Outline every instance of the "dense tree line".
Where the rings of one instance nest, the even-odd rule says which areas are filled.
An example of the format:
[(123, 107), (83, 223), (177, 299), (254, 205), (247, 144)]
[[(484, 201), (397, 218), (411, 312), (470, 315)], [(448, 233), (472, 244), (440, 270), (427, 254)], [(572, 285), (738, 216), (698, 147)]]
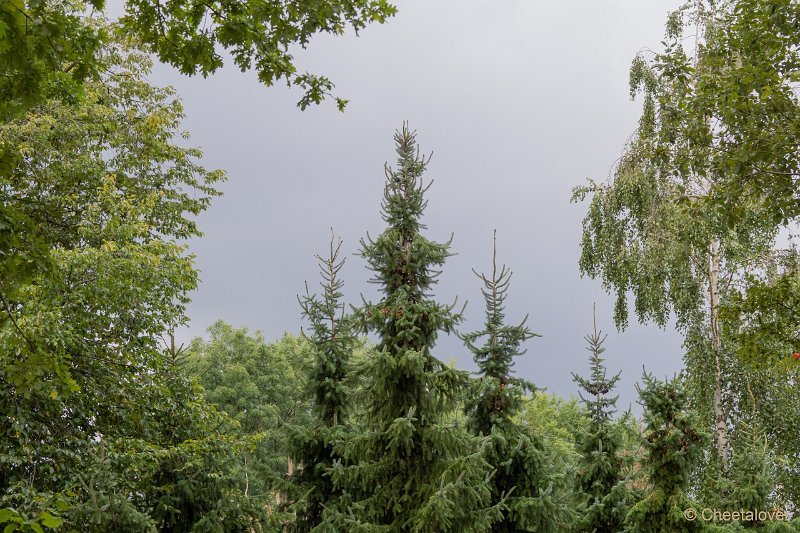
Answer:
[[(631, 71), (631, 93), (643, 95), (643, 117), (611, 180), (575, 189), (575, 200), (588, 200), (579, 268), (616, 294), (616, 325), (626, 327), (631, 297), (636, 318), (665, 326), (673, 316), (685, 338), (685, 372), (668, 381), (644, 374), (638, 390), (644, 419), (614, 412), (619, 374), (607, 376), (602, 332), (588, 333), (589, 376), (574, 375), (581, 402), (546, 395), (512, 369), (536, 335), (526, 323), (505, 321), (511, 272), (492, 256), (491, 274), (480, 274), (486, 315), (481, 329), (464, 333), (461, 312), (431, 295), (451, 248), (424, 236), (428, 161), (407, 124), (395, 133), (397, 164), (386, 167), (380, 236), (362, 239), (359, 251), (381, 292), (377, 300), (346, 307), (339, 240), (319, 259), (322, 291), (299, 298), (309, 330), (268, 344), (263, 335), (218, 322), (187, 347), (175, 346), (173, 331), (187, 320), (184, 309), (198, 276), (183, 241), (200, 235), (193, 217), (206, 210), (224, 173), (200, 165), (201, 152), (179, 142), (182, 107), (172, 91), (148, 85), (149, 52), (189, 73), (210, 73), (220, 66), (219, 46), (233, 51), (237, 65), (256, 68), (267, 86), (282, 77), (307, 89), (302, 105), (321, 100), (332, 86), (324, 77), (297, 74), (285, 46), (306, 43), (312, 35), (382, 21), (394, 11), (385, 1), (298, 3), (296, 10), (281, 2), (131, 2), (120, 27), (86, 17), (82, 2), (14, 2), (0, 5), (0, 121), (0, 484), (0, 525), (11, 531), (509, 531), (560, 532), (799, 531), (800, 364), (797, 249), (777, 247), (777, 235), (797, 222), (800, 104), (796, 93), (800, 4), (787, 0), (691, 1), (669, 17), (663, 51), (635, 58)], [(436, 358), (437, 337), (457, 333), (478, 366), (473, 376)], [(704, 508), (772, 512), (771, 517), (741, 513), (736, 519), (708, 521), (697, 514)], [(199, 19), (211, 12), (212, 32), (198, 32)], [(688, 29), (696, 33), (696, 48), (685, 47)]]

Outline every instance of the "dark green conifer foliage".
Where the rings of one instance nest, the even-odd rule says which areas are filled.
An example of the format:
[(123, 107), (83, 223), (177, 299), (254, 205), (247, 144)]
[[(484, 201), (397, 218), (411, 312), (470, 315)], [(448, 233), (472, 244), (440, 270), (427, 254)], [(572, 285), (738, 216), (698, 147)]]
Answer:
[[(771, 499), (772, 492), (775, 486), (774, 478), (770, 469), (769, 451), (763, 432), (759, 430), (757, 424), (745, 422), (737, 429), (734, 445), (730, 476), (731, 487), (729, 499), (724, 508), (735, 510), (770, 510), (777, 507)], [(753, 520), (744, 522), (743, 526), (747, 529), (758, 529), (766, 531), (772, 531), (769, 525), (765, 524), (755, 516)]]
[(435, 243), (420, 234), (424, 227), (420, 220), (427, 203), (423, 196), (429, 186), (423, 183), (422, 176), (429, 159), (419, 155), (414, 134), (406, 125), (394, 135), (398, 159), (396, 168), (387, 167), (382, 213), (388, 227), (375, 239), (362, 240), (361, 256), (365, 258), (383, 295), (378, 303), (365, 303), (357, 311), (365, 331), (376, 334), (376, 350), (357, 371), (363, 380), (364, 431), (346, 444), (346, 458), (353, 463), (334, 468), (334, 479), (352, 500), (328, 516), (331, 528), (341, 531), (384, 531), (455, 532), (488, 531), (500, 510), (490, 504), (487, 483), (492, 471), (482, 456), (480, 440), (469, 435), (466, 430), (446, 421), (445, 416), (452, 411), (468, 379), (467, 373), (448, 367), (430, 353), (440, 332), (451, 332), (461, 317), (449, 306), (436, 303), (429, 294), (449, 253), (449, 243)]
[(619, 381), (621, 372), (609, 378), (604, 364), (604, 360), (601, 356), (605, 351), (603, 344), (607, 336), (597, 331), (596, 320), (593, 324), (593, 332), (585, 337), (588, 344), (587, 349), (590, 353), (591, 378), (587, 379), (573, 373), (573, 379), (587, 395), (579, 392), (579, 396), (588, 409), (591, 420), (593, 426), (604, 426), (616, 411), (615, 407), (618, 396), (610, 397), (609, 395)]
[(606, 336), (597, 331), (596, 322), (593, 322), (593, 332), (585, 337), (588, 344), (587, 349), (590, 353), (591, 377), (587, 379), (573, 373), (573, 379), (583, 391), (578, 394), (587, 408), (590, 424), (586, 431), (579, 435), (577, 442), (582, 458), (576, 487), (582, 492), (585, 505), (577, 531), (592, 533), (616, 533), (623, 530), (626, 515), (632, 503), (634, 496), (625, 484), (623, 472), (623, 461), (620, 454), (621, 434), (611, 418), (615, 410), (617, 398), (609, 395), (620, 378), (620, 372), (609, 378), (601, 354), (605, 352), (603, 345)]
[[(485, 322), (484, 329), (460, 336), (469, 350), (473, 353), (480, 372), (478, 391), (466, 403), (470, 427), (477, 433), (488, 435), (496, 428), (504, 432), (516, 432), (518, 428), (513, 419), (519, 414), (526, 394), (535, 390), (533, 383), (511, 375), (515, 357), (522, 355), (527, 351), (520, 346), (526, 341), (539, 335), (534, 333), (526, 325), (527, 315), (519, 325), (505, 325), (505, 302), (512, 272), (504, 266), (497, 270), (496, 255), (496, 246), (494, 246), (491, 279), (472, 270), (482, 281), (484, 286), (481, 290), (485, 304)], [(480, 347), (475, 343), (485, 337), (485, 341)]]
[(334, 486), (329, 471), (335, 461), (342, 461), (334, 450), (334, 443), (343, 438), (346, 431), (349, 392), (345, 383), (349, 359), (356, 344), (351, 318), (345, 314), (342, 299), (343, 282), (337, 277), (345, 261), (339, 258), (341, 243), (332, 236), (329, 255), (326, 259), (317, 254), (322, 278), (322, 295), (310, 295), (307, 288), (305, 297), (300, 298), (303, 315), (311, 323), (311, 335), (306, 336), (314, 347), (314, 363), (309, 375), (309, 394), (315, 398), (313, 408), (317, 423), (309, 430), (300, 432), (294, 443), (295, 452), (293, 458), (298, 465), (293, 477), (294, 489), (290, 491), (297, 500), (293, 506), (296, 517), (294, 527), (297, 531), (309, 531), (320, 524), (325, 507), (334, 504), (341, 494)]
[(492, 526), (492, 531), (501, 532), (522, 531), (552, 532), (559, 531), (559, 507), (552, 494), (552, 480), (548, 479), (543, 463), (541, 441), (531, 428), (519, 425), (514, 421), (521, 411), (526, 394), (535, 390), (535, 386), (529, 381), (513, 376), (514, 358), (524, 354), (523, 342), (538, 336), (526, 326), (527, 316), (517, 325), (506, 325), (504, 307), (512, 272), (503, 265), (498, 272), (496, 258), (496, 246), (493, 246), (492, 277), (474, 272), (483, 282), (482, 294), (485, 302), (485, 323), (483, 329), (460, 336), (478, 364), (480, 376), (465, 404), (469, 427), (475, 434), (488, 436), (487, 461), (497, 470), (490, 484), (493, 502), (505, 501), (506, 507), (499, 522)]
[(639, 533), (677, 533), (703, 531), (705, 526), (702, 520), (687, 520), (684, 513), (688, 508), (700, 509), (687, 495), (690, 478), (701, 460), (704, 447), (708, 442), (708, 435), (699, 430), (700, 424), (697, 415), (688, 409), (687, 397), (682, 385), (677, 378), (664, 382), (657, 380), (651, 375), (643, 373), (644, 388), (637, 386), (641, 404), (644, 408), (645, 433), (643, 442), (646, 452), (645, 467), (650, 485), (645, 497), (632, 508), (627, 517), (629, 531)]
[(315, 347), (315, 360), (311, 375), (310, 386), (315, 398), (314, 409), (319, 419), (324, 425), (331, 427), (344, 422), (347, 415), (348, 393), (344, 380), (347, 370), (348, 362), (356, 343), (350, 317), (345, 315), (342, 290), (343, 283), (338, 277), (339, 272), (345, 263), (345, 259), (338, 259), (342, 242), (332, 237), (329, 256), (325, 258), (318, 255), (323, 290), (322, 297), (308, 294), (300, 300), (304, 317), (308, 319), (312, 328), (312, 334), (309, 338)]

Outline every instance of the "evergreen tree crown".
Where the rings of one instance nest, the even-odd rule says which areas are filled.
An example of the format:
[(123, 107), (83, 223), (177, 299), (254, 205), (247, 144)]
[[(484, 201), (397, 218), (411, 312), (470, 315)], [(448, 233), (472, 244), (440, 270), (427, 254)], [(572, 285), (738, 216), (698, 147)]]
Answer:
[[(514, 358), (524, 354), (528, 350), (521, 348), (524, 342), (540, 335), (533, 333), (526, 324), (528, 315), (517, 325), (506, 325), (505, 320), (505, 303), (512, 273), (504, 264), (498, 269), (496, 257), (496, 230), (493, 237), (492, 272), (491, 277), (472, 271), (484, 282), (481, 290), (485, 305), (485, 326), (480, 330), (459, 336), (472, 353), (479, 369), (480, 383), (478, 394), (467, 402), (467, 409), (470, 414), (469, 423), (476, 432), (488, 435), (496, 425), (506, 429), (513, 424), (513, 418), (520, 413), (526, 392), (535, 392), (535, 384), (513, 375)], [(480, 345), (479, 339), (485, 339)]]
[(572, 372), (573, 379), (586, 394), (579, 391), (579, 396), (588, 409), (594, 425), (602, 424), (610, 419), (612, 415), (616, 412), (615, 408), (618, 396), (611, 397), (607, 395), (613, 390), (620, 378), (621, 371), (609, 378), (607, 372), (602, 355), (605, 351), (604, 342), (608, 336), (597, 330), (595, 313), (593, 309), (593, 332), (584, 337), (588, 345), (586, 350), (590, 352), (590, 359), (591, 377), (587, 379)]

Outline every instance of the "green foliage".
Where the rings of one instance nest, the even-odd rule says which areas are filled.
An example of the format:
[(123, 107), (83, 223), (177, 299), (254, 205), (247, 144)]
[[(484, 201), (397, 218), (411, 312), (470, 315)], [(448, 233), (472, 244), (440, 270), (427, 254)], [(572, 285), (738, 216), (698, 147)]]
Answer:
[(332, 239), (330, 254), (326, 259), (316, 256), (319, 261), (322, 278), (323, 293), (321, 297), (307, 294), (301, 301), (303, 316), (310, 321), (312, 334), (309, 339), (314, 348), (314, 364), (310, 379), (310, 385), (315, 397), (314, 407), (318, 420), (327, 426), (332, 426), (346, 421), (349, 392), (345, 385), (345, 377), (347, 373), (349, 360), (358, 341), (353, 334), (352, 320), (344, 312), (344, 305), (341, 301), (343, 282), (337, 277), (345, 261), (338, 259), (342, 241), (335, 245)]
[(685, 391), (677, 379), (661, 382), (646, 373), (643, 376), (644, 388), (637, 386), (644, 412), (645, 431), (643, 443), (647, 455), (645, 463), (649, 486), (645, 496), (630, 511), (626, 519), (630, 532), (655, 533), (672, 532), (677, 533), (703, 530), (704, 524), (699, 520), (693, 521), (685, 519), (684, 510), (697, 507), (687, 496), (690, 479), (702, 456), (708, 436), (700, 430), (698, 417), (688, 409)]
[(613, 390), (620, 378), (621, 371), (610, 378), (607, 377), (607, 372), (602, 355), (605, 351), (603, 344), (607, 336), (597, 331), (595, 322), (595, 328), (591, 334), (587, 335), (585, 339), (588, 344), (587, 349), (590, 353), (591, 378), (587, 379), (573, 373), (573, 379), (588, 396), (588, 399), (579, 390), (579, 394), (589, 413), (593, 428), (601, 426), (610, 420), (615, 411), (615, 407), (618, 396), (612, 397), (607, 395)]
[[(47, 511), (40, 511), (30, 516), (25, 512), (10, 507), (0, 509), (0, 525), (5, 525), (3, 533), (11, 533), (16, 531), (41, 533), (48, 530), (56, 530), (64, 523), (63, 518), (56, 516)], [(31, 494), (29, 493), (24, 496), (33, 500), (39, 500), (39, 503), (45, 504), (41, 507), (65, 511), (69, 506), (61, 494), (43, 495)], [(25, 505), (24, 500), (21, 504)]]
[[(382, 23), (395, 13), (396, 9), (385, 0), (343, 0), (287, 3), (277, 0), (252, 0), (245, 2), (190, 0), (171, 1), (131, 0), (126, 3), (127, 12), (118, 25), (110, 26), (101, 21), (106, 0), (4, 0), (0, 5), (0, 125), (22, 117), (28, 110), (49, 100), (58, 100), (64, 108), (78, 115), (83, 107), (76, 107), (86, 95), (85, 81), (96, 83), (98, 76), (112, 77), (116, 69), (105, 57), (110, 41), (132, 38), (183, 73), (208, 75), (222, 66), (222, 51), (227, 50), (240, 70), (256, 70), (261, 82), (269, 86), (282, 79), (303, 89), (304, 93), (298, 104), (303, 110), (312, 103), (319, 104), (333, 89), (333, 83), (326, 77), (310, 73), (299, 73), (289, 48), (295, 45), (306, 46), (313, 36), (322, 33), (337, 35), (352, 27), (356, 32), (372, 22)], [(16, 184), (14, 169), (29, 156), (12, 140), (0, 138), (0, 289), (7, 295), (50, 268), (50, 251), (61, 243), (38, 229), (43, 225), (52, 225), (56, 219), (46, 217), (52, 213), (33, 212), (17, 197), (5, 195), (6, 187), (14, 189)], [(33, 191), (32, 203), (45, 198), (44, 191)], [(86, 105), (93, 106), (98, 95), (90, 93)], [(347, 101), (337, 96), (337, 107), (343, 111)], [(120, 123), (134, 122), (135, 113)], [(98, 121), (98, 126), (110, 124), (104, 118)]]
[(292, 456), (298, 463), (298, 469), (293, 480), (298, 502), (293, 508), (296, 515), (295, 526), (298, 531), (308, 531), (321, 523), (324, 509), (336, 504), (342, 493), (332, 483), (330, 470), (344, 459), (336, 452), (334, 444), (344, 439), (349, 428), (350, 401), (351, 391), (346, 381), (351, 356), (357, 344), (357, 340), (354, 336), (352, 318), (344, 313), (344, 306), (341, 300), (343, 283), (337, 276), (344, 263), (344, 259), (339, 260), (341, 241), (335, 242), (333, 236), (328, 258), (317, 256), (322, 277), (323, 296), (306, 294), (300, 301), (304, 316), (311, 324), (312, 334), (307, 338), (313, 348), (314, 360), (310, 368), (307, 390), (315, 400), (313, 407), (315, 418), (313, 425), (298, 435), (293, 443)]
[[(516, 425), (515, 420), (521, 412), (526, 392), (535, 390), (532, 383), (512, 375), (513, 359), (525, 352), (520, 346), (535, 335), (525, 324), (527, 317), (518, 326), (505, 325), (504, 305), (512, 272), (503, 266), (498, 273), (495, 248), (493, 252), (492, 276), (476, 274), (482, 281), (486, 320), (483, 329), (460, 336), (473, 355), (479, 369), (479, 376), (465, 402), (465, 409), (468, 415), (467, 427), (477, 435), (488, 436), (487, 461), (495, 470), (490, 486), (493, 503), (507, 505), (500, 520), (492, 526), (492, 531), (559, 531), (570, 517), (568, 510), (561, 506), (554, 488), (556, 480), (548, 478), (541, 439), (534, 428)], [(477, 346), (477, 340), (485, 338), (484, 344)]]
[[(733, 455), (732, 464), (732, 482), (728, 508), (735, 509), (769, 509), (773, 508), (770, 496), (775, 486), (768, 456), (769, 453), (764, 434), (754, 427), (742, 425), (740, 430), (742, 434)], [(746, 524), (749, 529), (760, 525), (757, 519)]]
[(82, 531), (204, 531), (256, 527), (265, 513), (242, 493), (237, 475), (238, 451), (247, 443), (229, 434), (230, 422), (205, 403), (195, 386), (182, 378), (160, 345), (160, 337), (185, 320), (184, 307), (198, 277), (179, 239), (199, 235), (192, 217), (205, 209), (222, 174), (204, 169), (196, 161), (201, 152), (176, 145), (183, 111), (170, 90), (154, 88), (142, 81), (149, 68), (147, 57), (122, 43), (106, 47), (101, 54), (104, 77), (87, 81), (81, 105), (54, 100), (36, 107), (28, 114), (0, 126), (0, 139), (21, 154), (2, 189), (4, 200), (39, 224), (39, 231), (51, 245), (49, 271), (31, 275), (12, 291), (3, 291), (0, 330), (0, 508), (13, 525), (19, 517), (34, 531), (58, 520)]
[[(709, 203), (723, 210), (726, 219), (732, 227), (750, 218), (748, 202), (742, 202), (742, 198), (761, 198), (765, 207), (764, 216), (775, 225), (792, 221), (800, 212), (798, 206), (797, 159), (794, 155), (800, 134), (800, 100), (796, 92), (799, 38), (797, 21), (800, 8), (796, 2), (781, 0), (734, 0), (726, 2), (699, 2), (699, 15), (706, 19), (696, 62), (687, 73), (692, 83), (675, 84), (679, 97), (677, 103), (682, 112), (674, 122), (679, 135), (686, 140), (686, 149), (706, 159), (705, 166), (719, 178), (709, 192)], [(696, 14), (687, 10), (686, 22), (693, 27)]]
[(585, 509), (578, 530), (599, 533), (614, 533), (624, 530), (625, 517), (635, 498), (624, 477), (624, 462), (621, 454), (622, 440), (621, 428), (611, 420), (618, 397), (608, 396), (619, 380), (620, 372), (608, 379), (602, 356), (605, 350), (603, 343), (606, 337), (596, 330), (596, 323), (594, 331), (585, 337), (590, 354), (591, 378), (583, 378), (573, 373), (573, 379), (589, 397), (579, 393), (586, 407), (590, 425), (579, 437), (579, 447), (582, 457), (578, 478), (578, 488), (583, 496)]
[[(768, 461), (776, 486), (781, 486), (781, 495), (788, 503), (800, 500), (800, 486), (797, 474), (800, 463), (795, 452), (800, 426), (798, 422), (800, 390), (800, 362), (793, 357), (796, 350), (796, 322), (791, 285), (795, 276), (790, 266), (796, 261), (793, 251), (778, 256), (774, 270), (752, 274), (748, 286), (741, 290), (731, 291), (723, 301), (720, 314), (723, 318), (722, 341), (727, 409), (734, 414), (730, 423), (734, 433), (746, 432), (754, 425), (764, 432), (769, 450)], [(722, 474), (720, 466), (712, 461), (705, 465), (704, 486), (700, 489), (712, 496), (725, 493), (724, 485), (733, 479), (713, 480)], [(700, 413), (708, 412), (708, 407), (702, 403), (708, 401), (708, 381), (696, 373), (689, 381), (693, 403)], [(701, 335), (693, 335), (687, 339), (687, 364), (697, 365), (708, 346), (696, 338)], [(746, 440), (734, 439), (734, 444), (748, 445)]]
[(252, 448), (243, 450), (242, 458), (248, 493), (276, 505), (274, 489), (277, 480), (284, 479), (287, 472), (290, 449), (289, 428), (296, 426), (305, 427), (311, 423), (310, 404), (303, 392), (305, 380), (302, 370), (312, 358), (311, 348), (307, 342), (287, 334), (274, 343), (268, 345), (260, 331), (251, 336), (246, 328), (236, 329), (222, 321), (218, 321), (208, 328), (209, 339), (194, 338), (187, 350), (184, 372), (203, 386), (205, 399), (238, 423), (237, 433), (253, 442)]
[[(357, 32), (373, 22), (382, 23), (397, 11), (385, 0), (328, 0), (324, 2), (298, 2), (290, 4), (275, 0), (253, 0), (242, 2), (187, 0), (179, 3), (147, 0), (129, 0), (127, 4), (128, 13), (121, 21), (124, 28), (139, 36), (143, 42), (150, 46), (162, 61), (177, 67), (183, 74), (208, 76), (223, 65), (221, 50), (228, 50), (235, 64), (243, 71), (254, 69), (262, 83), (269, 87), (280, 79), (304, 89), (305, 93), (298, 104), (303, 110), (312, 103), (319, 104), (333, 89), (333, 83), (326, 77), (308, 73), (298, 73), (292, 55), (288, 52), (290, 45), (305, 47), (313, 36), (320, 33), (341, 34), (350, 26)], [(346, 100), (336, 98), (340, 111), (346, 104)]]
[[(758, 446), (765, 444), (768, 448), (765, 454), (766, 466), (772, 479), (772, 487), (778, 487), (779, 503), (785, 506), (796, 505), (800, 498), (800, 458), (796, 452), (800, 428), (800, 368), (785, 370), (781, 368), (754, 370), (746, 366), (731, 381), (731, 388), (735, 390), (742, 413), (734, 431), (740, 435), (733, 443), (744, 446), (741, 454), (760, 453)], [(764, 440), (757, 442), (752, 441), (752, 433), (762, 434)], [(734, 449), (734, 463), (739, 452)], [(731, 473), (736, 474), (732, 466)]]
[[(674, 313), (678, 328), (687, 335), (686, 372), (690, 382), (704, 385), (690, 389), (703, 420), (715, 429), (715, 446), (723, 473), (730, 463), (729, 426), (735, 425), (737, 399), (728, 386), (737, 365), (722, 333), (731, 317), (721, 312), (725, 299), (734, 291), (744, 291), (774, 254), (773, 248), (779, 228), (774, 216), (776, 205), (763, 190), (756, 193), (746, 185), (757, 161), (743, 162), (740, 148), (764, 132), (736, 121), (743, 110), (738, 99), (761, 99), (760, 88), (774, 85), (769, 69), (756, 72), (741, 60), (757, 50), (761, 38), (771, 41), (760, 29), (744, 39), (750, 30), (738, 20), (752, 17), (741, 9), (749, 2), (697, 2), (687, 3), (669, 17), (664, 49), (651, 57), (637, 56), (630, 71), (631, 95), (643, 95), (643, 113), (636, 133), (615, 170), (613, 183), (576, 188), (573, 199), (592, 198), (585, 220), (580, 263), (581, 273), (601, 278), (606, 289), (616, 294), (615, 321), (620, 328), (628, 324), (628, 298), (632, 296), (636, 315), (641, 322), (652, 321), (664, 327)], [(783, 156), (778, 148), (763, 160), (767, 173)], [(795, 95), (775, 94), (791, 116)], [(686, 51), (686, 33), (695, 33), (696, 50)], [(737, 191), (735, 203), (722, 192), (732, 187)], [(749, 108), (749, 112), (763, 117), (772, 103), (760, 110)], [(732, 27), (742, 39), (735, 46)], [(760, 68), (766, 68), (766, 57), (759, 57)], [(739, 76), (737, 86), (730, 75)]]
[(96, 9), (102, 9), (104, 0), (76, 1), (50, 1), (8, 0), (0, 5), (0, 89), (0, 124), (18, 116), (48, 98), (73, 96), (79, 94), (80, 86), (90, 74), (96, 73), (98, 65), (97, 55), (106, 37), (103, 29), (86, 22), (80, 11), (88, 5)]
[[(261, 82), (268, 86), (284, 78), (289, 85), (301, 86), (305, 92), (298, 105), (302, 108), (322, 101), (334, 87), (326, 77), (308, 73), (298, 73), (289, 47), (297, 45), (305, 47), (315, 35), (324, 33), (338, 35), (352, 27), (356, 32), (373, 22), (383, 23), (397, 11), (385, 0), (338, 0), (322, 2), (298, 2), (290, 5), (274, 0), (254, 0), (242, 2), (184, 0), (176, 2), (132, 0), (126, 3), (126, 14), (122, 17), (119, 30), (136, 38), (155, 52), (159, 59), (174, 66), (185, 74), (210, 75), (223, 65), (222, 50), (228, 51), (241, 71), (255, 69)], [(94, 23), (93, 17), (105, 9), (106, 0), (8, 0), (0, 8), (0, 123), (53, 96), (79, 97), (83, 81), (103, 68), (98, 52), (105, 44), (110, 32)], [(341, 110), (347, 101), (336, 99)]]
[(800, 256), (794, 247), (775, 253), (764, 272), (751, 274), (747, 284), (744, 288), (732, 291), (721, 310), (721, 314), (729, 324), (725, 333), (735, 340), (737, 359), (755, 369), (776, 368), (788, 371), (798, 368), (800, 361), (794, 358), (794, 352), (800, 352), (800, 277)]
[(420, 233), (424, 227), (420, 220), (426, 204), (422, 176), (428, 160), (418, 154), (414, 133), (405, 126), (395, 136), (398, 158), (397, 169), (387, 168), (382, 212), (388, 227), (377, 238), (362, 241), (361, 255), (366, 259), (382, 292), (382, 299), (377, 303), (366, 303), (355, 312), (366, 331), (375, 333), (378, 340), (375, 350), (356, 370), (363, 380), (364, 429), (345, 443), (342, 454), (349, 464), (337, 465), (333, 470), (334, 483), (345, 493), (339, 507), (326, 512), (326, 527), (338, 530), (402, 531), (486, 531), (499, 516), (499, 508), (489, 503), (490, 495), (487, 484), (491, 472), (477, 441), (461, 428), (444, 422), (468, 380), (466, 375), (441, 363), (430, 353), (439, 332), (450, 332), (460, 319), (450, 306), (441, 305), (427, 296), (448, 254), (448, 244), (433, 243)]
[[(165, 324), (180, 323), (187, 292), (195, 287), (196, 277), (182, 246), (171, 240), (200, 234), (190, 217), (204, 210), (215, 192), (211, 184), (223, 178), (222, 172), (203, 169), (195, 161), (201, 154), (197, 149), (178, 147), (173, 139), (180, 136), (181, 107), (171, 90), (154, 88), (141, 81), (151, 65), (145, 56), (123, 44), (106, 47), (103, 57), (107, 78), (87, 84), (85, 103), (79, 108), (55, 101), (18, 120), (0, 127), (0, 141), (13, 146), (23, 157), (17, 162), (3, 191), (4, 199), (37, 224), (39, 233), (51, 244), (55, 270), (35, 282), (3, 296), (6, 379), (18, 388), (45, 388), (47, 393), (63, 394), (76, 390), (76, 374), (103, 374), (111, 366), (136, 363), (118, 359), (120, 348), (125, 357), (140, 361), (154, 347), (152, 339), (162, 332)], [(96, 358), (77, 357), (86, 350), (95, 350)], [(105, 346), (109, 338), (119, 344)]]
[(559, 465), (561, 471), (569, 471), (577, 467), (579, 458), (576, 449), (576, 437), (588, 428), (588, 418), (585, 408), (574, 398), (567, 401), (555, 394), (538, 391), (530, 396), (524, 403), (517, 422), (535, 429), (545, 443), (543, 449), (548, 457), (546, 463), (552, 465)]
[[(499, 428), (503, 432), (513, 430), (515, 426), (512, 419), (519, 414), (526, 393), (536, 389), (531, 382), (512, 376), (514, 358), (525, 353), (521, 346), (526, 340), (540, 336), (532, 332), (525, 324), (527, 317), (518, 325), (505, 325), (504, 305), (512, 272), (503, 266), (498, 273), (496, 261), (496, 250), (493, 250), (492, 278), (476, 273), (485, 285), (481, 290), (485, 303), (485, 324), (483, 329), (460, 336), (474, 357), (479, 369), (479, 378), (476, 389), (469, 397), (465, 407), (470, 416), (469, 426), (475, 433), (487, 435), (495, 428)], [(481, 338), (486, 339), (482, 346), (474, 344)]]

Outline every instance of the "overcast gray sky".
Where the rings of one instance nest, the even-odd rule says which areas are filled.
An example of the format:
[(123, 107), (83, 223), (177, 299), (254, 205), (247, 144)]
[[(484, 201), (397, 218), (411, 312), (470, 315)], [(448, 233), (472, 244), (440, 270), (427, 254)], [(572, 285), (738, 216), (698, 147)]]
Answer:
[[(407, 119), (424, 152), (434, 152), (427, 176), (433, 179), (426, 219), (429, 237), (444, 241), (453, 233), (453, 251), (435, 293), (440, 301), (469, 300), (463, 332), (480, 327), (483, 311), (479, 280), (470, 271), (490, 269), (492, 229), (498, 230), (498, 259), (514, 271), (507, 309), (508, 320), (515, 321), (530, 313), (529, 325), (543, 337), (531, 340), (516, 368), (519, 375), (567, 398), (576, 392), (570, 373), (589, 371), (583, 337), (592, 329), (592, 303), (597, 302), (598, 326), (607, 333), (607, 363), (611, 371), (623, 370), (619, 407), (623, 410), (636, 399), (634, 386), (644, 367), (662, 377), (681, 368), (680, 338), (676, 333), (638, 324), (617, 333), (612, 322), (612, 301), (595, 280), (581, 279), (578, 268), (581, 221), (587, 206), (569, 203), (571, 189), (589, 178), (605, 180), (636, 124), (641, 104), (629, 99), (628, 68), (638, 50), (660, 47), (667, 13), (679, 5), (677, 0), (440, 1), (398, 0), (398, 15), (383, 26), (370, 26), (358, 36), (320, 37), (296, 56), (302, 69), (328, 75), (336, 84), (336, 94), (350, 100), (346, 113), (339, 113), (332, 102), (302, 112), (294, 105), (301, 95), (282, 86), (265, 89), (253, 75), (229, 66), (209, 79), (185, 78), (168, 67), (158, 66), (150, 80), (176, 87), (185, 105), (192, 144), (203, 147), (205, 166), (227, 170), (230, 180), (221, 187), (224, 193), (199, 220), (206, 236), (191, 243), (203, 281), (188, 310), (193, 321), (181, 340), (200, 334), (217, 319), (263, 331), (270, 341), (303, 325), (295, 296), (318, 281), (314, 254), (325, 251), (332, 226), (342, 238), (348, 258), (343, 274), (350, 303), (375, 296), (363, 260), (353, 255), (366, 232), (376, 236), (383, 228), (379, 213), (386, 161), (394, 162), (392, 134)], [(445, 362), (454, 356), (460, 368), (475, 368), (457, 338), (441, 338), (436, 353)]]

